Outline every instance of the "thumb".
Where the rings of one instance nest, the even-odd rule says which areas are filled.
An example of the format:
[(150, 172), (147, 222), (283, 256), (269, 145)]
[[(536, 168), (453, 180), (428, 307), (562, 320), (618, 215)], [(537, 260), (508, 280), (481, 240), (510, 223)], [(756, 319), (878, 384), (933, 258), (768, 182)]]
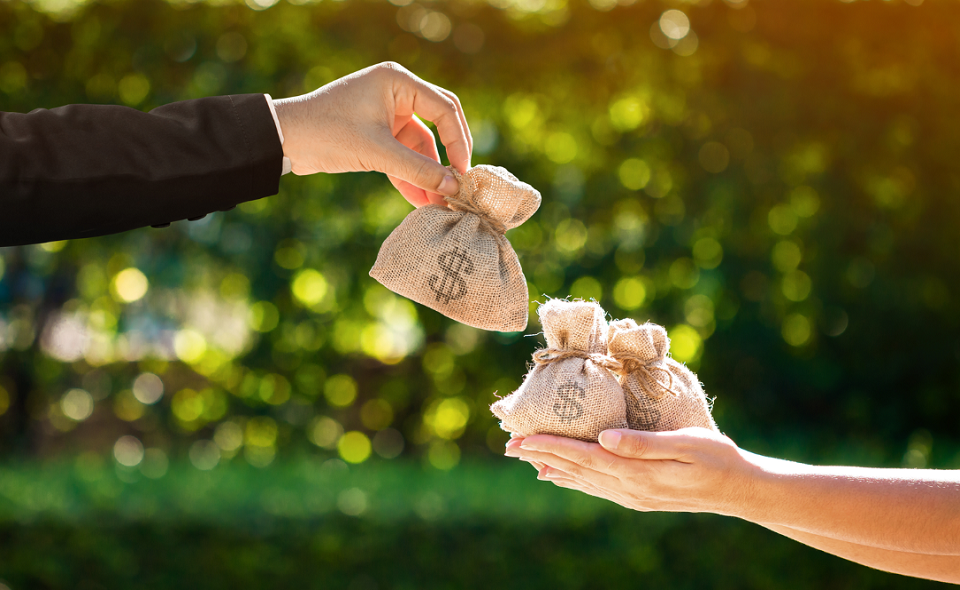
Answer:
[(438, 162), (405, 146), (391, 136), (385, 143), (385, 152), (382, 159), (383, 165), (379, 171), (411, 184), (428, 192), (449, 196), (455, 195), (459, 189), (459, 184), (450, 171)]
[(612, 453), (622, 457), (649, 460), (674, 460), (684, 456), (679, 439), (671, 432), (649, 432), (624, 429), (606, 430), (600, 433), (599, 442), (603, 448)]

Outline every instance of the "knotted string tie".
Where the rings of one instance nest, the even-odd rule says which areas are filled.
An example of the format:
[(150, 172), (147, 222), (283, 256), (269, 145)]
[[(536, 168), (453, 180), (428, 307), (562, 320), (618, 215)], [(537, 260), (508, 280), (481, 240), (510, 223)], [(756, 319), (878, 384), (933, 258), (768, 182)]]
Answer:
[[(675, 396), (680, 396), (679, 392), (674, 390), (674, 376), (669, 370), (651, 364), (654, 360), (643, 357), (630, 352), (623, 351), (610, 355), (620, 364), (621, 369), (615, 372), (625, 377), (631, 374), (635, 374), (642, 388), (649, 394), (656, 399), (663, 395), (658, 393), (657, 387), (667, 391)], [(656, 373), (666, 374), (670, 384), (665, 384), (656, 377)]]
[(591, 353), (580, 350), (562, 350), (549, 348), (537, 350), (533, 355), (533, 360), (539, 365), (548, 365), (558, 361), (570, 358), (582, 358), (590, 361), (597, 365), (616, 373), (619, 373), (623, 369), (621, 362), (605, 354), (599, 353)]
[(488, 232), (501, 235), (504, 235), (508, 228), (502, 223), (477, 207), (470, 201), (453, 196), (449, 196), (444, 198), (449, 207), (455, 211), (469, 213), (476, 215), (479, 219), (481, 224)]

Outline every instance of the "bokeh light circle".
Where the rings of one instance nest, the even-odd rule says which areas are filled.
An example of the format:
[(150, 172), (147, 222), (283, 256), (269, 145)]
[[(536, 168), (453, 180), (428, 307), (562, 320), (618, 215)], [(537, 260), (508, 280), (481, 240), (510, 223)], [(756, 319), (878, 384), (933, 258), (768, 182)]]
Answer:
[(135, 467), (140, 464), (144, 457), (144, 447), (140, 440), (133, 436), (126, 435), (119, 438), (114, 446), (114, 456), (118, 463), (126, 467)]
[(143, 373), (136, 378), (132, 390), (135, 398), (143, 404), (150, 405), (155, 403), (160, 400), (164, 392), (164, 386), (162, 381), (157, 375), (150, 373)]
[(659, 20), (659, 26), (664, 35), (669, 39), (678, 40), (683, 39), (690, 31), (690, 21), (686, 14), (679, 10), (671, 9), (663, 12)]
[(82, 389), (71, 389), (63, 395), (60, 403), (63, 414), (69, 418), (78, 422), (85, 420), (93, 413), (94, 405), (94, 401), (90, 393)]

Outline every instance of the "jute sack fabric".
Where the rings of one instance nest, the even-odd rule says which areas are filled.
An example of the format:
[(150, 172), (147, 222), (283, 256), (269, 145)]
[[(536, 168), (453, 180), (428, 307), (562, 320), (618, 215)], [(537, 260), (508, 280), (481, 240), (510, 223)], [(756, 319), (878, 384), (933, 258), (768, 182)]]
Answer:
[(669, 340), (666, 330), (661, 326), (649, 322), (639, 326), (631, 319), (613, 321), (609, 326), (608, 339), (608, 354), (621, 363), (620, 378), (626, 400), (627, 420), (631, 429), (650, 431), (672, 431), (687, 427), (702, 427), (719, 431), (710, 412), (710, 406), (696, 375), (682, 364), (669, 357)]
[(446, 199), (449, 206), (428, 205), (412, 211), (388, 237), (382, 246), (370, 275), (392, 291), (431, 308), (455, 320), (480, 329), (499, 331), (519, 331), (526, 328), (528, 316), (528, 293), (526, 281), (516, 254), (504, 233), (526, 221), (540, 206), (541, 196), (533, 187), (520, 181), (502, 167), (479, 165), (462, 175), (455, 168), (449, 168), (460, 183), (459, 194)]
[(618, 363), (606, 355), (606, 324), (604, 311), (595, 302), (551, 300), (539, 307), (538, 312), (548, 346), (534, 354), (534, 363), (518, 390), (493, 404), (490, 409), (501, 421), (501, 427), (509, 432), (525, 436), (536, 434), (550, 434), (596, 442), (600, 431), (627, 427), (624, 395), (616, 377), (609, 369), (619, 367)]

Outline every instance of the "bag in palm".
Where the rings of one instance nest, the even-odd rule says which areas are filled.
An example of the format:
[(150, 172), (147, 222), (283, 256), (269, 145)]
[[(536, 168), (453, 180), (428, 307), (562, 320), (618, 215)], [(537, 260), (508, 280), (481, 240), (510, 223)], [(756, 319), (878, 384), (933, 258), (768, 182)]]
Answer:
[(594, 442), (602, 430), (627, 427), (624, 394), (616, 378), (609, 368), (618, 364), (606, 354), (607, 325), (604, 311), (595, 302), (551, 300), (539, 307), (538, 312), (548, 346), (534, 354), (534, 364), (516, 391), (493, 404), (490, 409), (501, 421), (501, 427), (509, 432), (525, 436), (536, 434), (551, 434)]

